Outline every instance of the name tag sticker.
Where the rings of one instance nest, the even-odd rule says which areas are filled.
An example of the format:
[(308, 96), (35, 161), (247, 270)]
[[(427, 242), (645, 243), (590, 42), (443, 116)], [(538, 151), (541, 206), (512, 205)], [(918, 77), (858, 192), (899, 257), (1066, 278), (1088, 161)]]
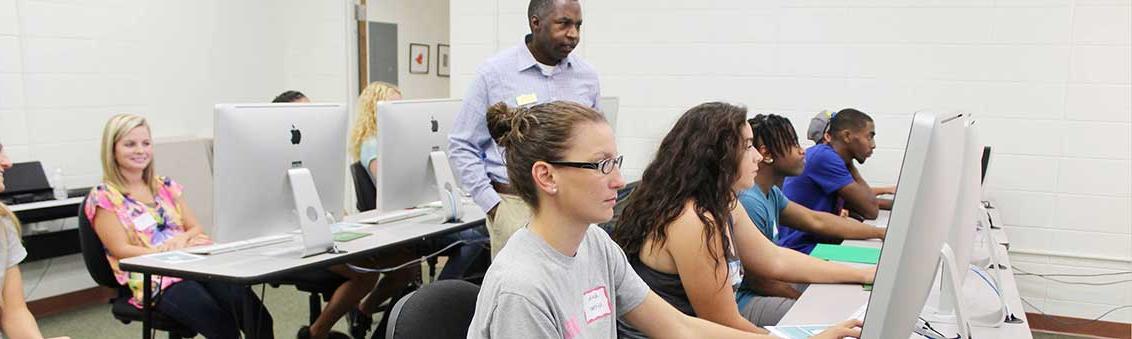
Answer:
[(586, 291), (583, 296), (584, 304), (584, 311), (587, 324), (608, 316), (612, 313), (612, 308), (605, 285)]
[(150, 213), (144, 213), (136, 217), (132, 220), (133, 226), (138, 230), (143, 230), (148, 229), (156, 225), (157, 223), (156, 221)]
[(518, 106), (522, 106), (535, 103), (537, 102), (537, 97), (535, 93), (528, 94), (522, 95), (516, 97), (516, 103)]

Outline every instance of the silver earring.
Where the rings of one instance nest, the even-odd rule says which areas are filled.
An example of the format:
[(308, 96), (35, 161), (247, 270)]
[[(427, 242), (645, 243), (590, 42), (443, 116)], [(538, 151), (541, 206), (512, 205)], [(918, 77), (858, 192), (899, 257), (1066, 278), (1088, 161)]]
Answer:
[(774, 161), (774, 159), (772, 158), (766, 158), (765, 157), (764, 162), (768, 164), (772, 164)]
[(551, 193), (556, 193), (557, 191), (557, 187), (552, 187), (550, 190)]

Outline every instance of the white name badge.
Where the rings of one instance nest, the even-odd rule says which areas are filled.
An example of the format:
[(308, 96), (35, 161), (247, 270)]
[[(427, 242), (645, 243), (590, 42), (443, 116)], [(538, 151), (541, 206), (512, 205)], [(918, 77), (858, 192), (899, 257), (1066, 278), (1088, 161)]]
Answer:
[(607, 291), (605, 286), (601, 286), (585, 292), (583, 296), (584, 304), (584, 313), (587, 324), (591, 323), (604, 317), (609, 316), (612, 312), (611, 304), (609, 300)]
[(136, 230), (145, 230), (150, 228), (156, 225), (157, 223), (156, 221), (150, 213), (144, 213), (136, 217), (132, 221), (132, 222)]
[(519, 106), (523, 106), (535, 103), (538, 101), (536, 93), (529, 93), (531, 94), (520, 95), (516, 97), (516, 104)]
[(732, 286), (738, 286), (743, 280), (743, 275), (741, 261), (737, 260), (733, 260), (728, 262), (728, 270), (729, 280)]

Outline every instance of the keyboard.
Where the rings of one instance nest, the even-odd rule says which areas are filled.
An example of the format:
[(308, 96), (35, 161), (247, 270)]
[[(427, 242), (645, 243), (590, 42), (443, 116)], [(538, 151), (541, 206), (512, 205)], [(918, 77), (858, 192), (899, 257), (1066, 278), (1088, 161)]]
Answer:
[(373, 224), (381, 224), (393, 222), (411, 218), (428, 214), (434, 210), (434, 208), (413, 208), (411, 209), (406, 209), (381, 213), (374, 217), (357, 221), (358, 223)]
[(266, 246), (276, 244), (293, 241), (294, 234), (283, 234), (261, 237), (238, 241), (202, 246), (186, 249), (185, 252), (196, 254), (205, 255), (218, 254), (247, 249)]

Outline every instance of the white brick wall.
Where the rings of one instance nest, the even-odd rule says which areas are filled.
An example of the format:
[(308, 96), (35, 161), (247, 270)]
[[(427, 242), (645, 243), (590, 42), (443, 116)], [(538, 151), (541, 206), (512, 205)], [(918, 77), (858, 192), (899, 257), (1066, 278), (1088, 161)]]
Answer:
[[(1030, 253), (1056, 252), (1109, 259), (1086, 259), (1018, 253), (1013, 259), (1036, 272), (1098, 273), (1132, 269), (1132, 45), (1132, 0), (966, 0), (662, 1), (587, 1), (584, 6), (583, 43), (577, 52), (599, 68), (604, 94), (621, 97), (618, 137), (629, 175), (638, 175), (654, 154), (656, 144), (683, 110), (706, 99), (745, 103), (753, 112), (787, 114), (801, 131), (818, 109), (861, 108), (878, 121), (878, 151), (863, 168), (868, 179), (882, 183), (896, 182), (911, 113), (927, 108), (964, 110), (978, 117), (983, 137), (995, 150), (987, 191), (999, 204), (1015, 249)], [(462, 96), (478, 64), (495, 51), (515, 45), (526, 31), (523, 0), (452, 1), (453, 96)], [(1099, 287), (1060, 284), (1029, 277), (1019, 277), (1022, 293), (1046, 312), (1089, 319), (1114, 306), (1132, 304), (1131, 283)], [(1105, 319), (1132, 323), (1132, 310), (1123, 310)]]
[[(317, 101), (350, 103), (351, 107), (356, 95), (352, 30), (351, 1), (261, 0), (156, 1), (128, 0), (87, 2), (81, 1), (0, 0), (0, 141), (15, 162), (41, 160), (49, 170), (58, 166), (64, 170), (68, 187), (91, 186), (101, 179), (98, 144), (101, 128), (109, 116), (126, 111), (149, 117), (155, 138), (190, 135), (211, 136), (214, 103), (228, 102), (266, 102), (285, 89), (299, 89)], [(93, 286), (78, 257), (59, 258), (30, 300)], [(26, 288), (32, 289), (42, 270), (42, 261), (25, 267)]]

